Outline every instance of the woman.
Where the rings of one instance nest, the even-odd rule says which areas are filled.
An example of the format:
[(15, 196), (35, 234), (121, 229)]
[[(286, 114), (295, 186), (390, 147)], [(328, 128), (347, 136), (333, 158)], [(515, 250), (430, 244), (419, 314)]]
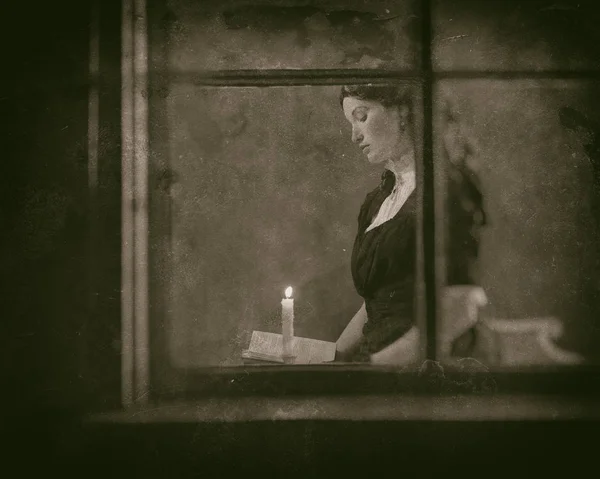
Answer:
[(358, 216), (358, 230), (354, 244), (351, 261), (352, 276), (357, 293), (364, 298), (364, 303), (354, 316), (337, 341), (338, 358), (347, 361), (372, 361), (375, 354), (381, 357), (394, 356), (394, 362), (410, 362), (417, 357), (418, 333), (414, 324), (414, 307), (416, 243), (416, 181), (412, 123), (412, 108), (410, 91), (394, 86), (344, 86), (341, 91), (340, 101), (345, 116), (352, 128), (352, 141), (360, 147), (370, 163), (385, 166), (381, 184), (366, 196)]
[(448, 100), (445, 111), (445, 121), (443, 139), (443, 143), (446, 162), (445, 164), (448, 189), (447, 194), (448, 200), (446, 213), (449, 217), (447, 234), (449, 239), (448, 244), (447, 255), (450, 260), (447, 265), (447, 285), (470, 285), (478, 283), (478, 277), (476, 263), (478, 256), (481, 231), (487, 224), (486, 212), (483, 207), (483, 197), (481, 183), (478, 174), (477, 152), (478, 148), (475, 140), (465, 129), (459, 120), (457, 108)]
[[(418, 331), (414, 322), (415, 314), (414, 302), (416, 258), (416, 183), (412, 110), (412, 96), (409, 89), (386, 85), (342, 86), (340, 101), (345, 116), (352, 128), (352, 141), (359, 146), (371, 164), (384, 166), (381, 184), (366, 195), (358, 216), (358, 228), (351, 259), (351, 268), (355, 289), (365, 300), (337, 341), (337, 356), (339, 360), (382, 363), (409, 364), (418, 358)], [(465, 259), (456, 251), (467, 248), (466, 256), (473, 255), (469, 244), (463, 247), (462, 236), (455, 241), (451, 237), (448, 250), (451, 254), (449, 266), (453, 265), (452, 256), (462, 263)], [(457, 325), (456, 333), (448, 336), (455, 339), (466, 331)], [(451, 195), (462, 194), (464, 187), (449, 190)], [(478, 203), (475, 216), (468, 210), (473, 219), (483, 210)], [(468, 181), (461, 177), (460, 185)]]

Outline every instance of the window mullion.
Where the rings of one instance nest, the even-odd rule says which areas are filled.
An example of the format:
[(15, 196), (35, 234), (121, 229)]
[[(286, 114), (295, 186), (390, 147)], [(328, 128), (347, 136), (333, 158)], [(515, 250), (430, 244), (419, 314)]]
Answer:
[(433, 80), (432, 57), (432, 35), (431, 0), (423, 0), (421, 13), (422, 19), (421, 45), (422, 53), (421, 64), (423, 81), (422, 92), (423, 110), (422, 133), (422, 215), (421, 219), (422, 235), (420, 244), (423, 248), (423, 266), (422, 271), (423, 277), (425, 310), (420, 319), (422, 323), (420, 330), (420, 337), (424, 359), (434, 360), (438, 359), (437, 336), (437, 293), (436, 256), (436, 236), (434, 164), (433, 153)]

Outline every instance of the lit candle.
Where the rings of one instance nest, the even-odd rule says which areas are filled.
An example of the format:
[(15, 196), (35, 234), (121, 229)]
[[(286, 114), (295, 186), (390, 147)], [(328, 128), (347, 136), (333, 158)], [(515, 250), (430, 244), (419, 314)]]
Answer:
[(283, 347), (283, 358), (292, 358), (292, 349), (294, 333), (293, 323), (294, 319), (294, 301), (291, 297), (293, 292), (292, 287), (288, 287), (285, 291), (286, 298), (282, 299), (282, 325)]

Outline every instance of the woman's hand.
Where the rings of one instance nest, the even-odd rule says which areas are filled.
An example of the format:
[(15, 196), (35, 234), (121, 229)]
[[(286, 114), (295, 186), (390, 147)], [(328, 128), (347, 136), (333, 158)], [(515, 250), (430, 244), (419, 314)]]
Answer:
[(336, 361), (348, 361), (354, 353), (363, 335), (362, 333), (363, 327), (367, 319), (366, 307), (364, 303), (348, 324), (336, 342)]

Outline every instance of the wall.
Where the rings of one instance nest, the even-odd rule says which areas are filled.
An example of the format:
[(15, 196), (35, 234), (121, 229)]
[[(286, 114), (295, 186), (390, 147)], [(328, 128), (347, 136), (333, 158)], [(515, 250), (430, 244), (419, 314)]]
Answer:
[(287, 285), (295, 287), (295, 333), (333, 341), (362, 303), (352, 287), (349, 263), (359, 207), (366, 193), (378, 184), (382, 169), (369, 166), (358, 149), (350, 140), (350, 132), (338, 102), (339, 87), (207, 88), (174, 84), (168, 98), (170, 162), (176, 179), (171, 191), (172, 273), (170, 304), (173, 317), (171, 350), (177, 364), (220, 364), (237, 363), (253, 329), (279, 331), (280, 301)]
[(177, 72), (216, 70), (299, 68), (383, 68), (407, 69), (419, 64), (419, 48), (415, 41), (419, 31), (418, 2), (411, 0), (398, 1), (394, 0), (326, 0), (317, 2), (290, 0), (241, 0), (190, 2), (186, 0), (167, 0), (169, 53), (167, 59), (168, 68)]
[[(88, 2), (59, 1), (46, 5), (9, 4), (3, 17), (8, 25), (2, 30), (3, 62), (1, 97), (3, 153), (0, 194), (3, 224), (0, 239), (2, 332), (0, 350), (3, 399), (13, 406), (12, 413), (18, 418), (17, 409), (34, 416), (36, 408), (76, 408), (87, 402), (88, 406), (119, 395), (119, 374), (118, 351), (110, 341), (119, 338), (119, 266), (120, 257), (119, 210), (119, 83), (111, 83), (110, 69), (104, 69), (106, 76), (94, 80), (103, 99), (97, 198), (99, 206), (92, 210), (88, 185), (88, 91), (92, 85), (88, 76), (89, 61), (90, 9)], [(119, 70), (118, 4), (117, 27), (111, 25), (115, 6), (103, 8), (101, 30), (106, 33), (106, 26), (117, 46), (115, 59)], [(97, 242), (102, 248), (91, 249), (90, 226), (99, 223)], [(111, 91), (115, 86), (117, 94), (116, 110)], [(103, 34), (103, 56), (108, 37)], [(17, 35), (10, 25), (20, 29)], [(89, 402), (92, 391), (96, 398)]]
[[(35, 400), (37, 404), (70, 401), (79, 393), (77, 379), (81, 363), (78, 336), (82, 325), (80, 313), (86, 309), (85, 274), (86, 174), (87, 74), (87, 8), (63, 4), (56, 4), (56, 10), (42, 8), (28, 15), (27, 34), (1, 41), (5, 48), (2, 95), (4, 140), (1, 182), (3, 223), (2, 246), (2, 304), (3, 344), (0, 348), (2, 371), (14, 387), (3, 390), (22, 397), (21, 401)], [(80, 22), (76, 27), (59, 17), (69, 10)], [(14, 5), (4, 18), (23, 18), (21, 8)]]

